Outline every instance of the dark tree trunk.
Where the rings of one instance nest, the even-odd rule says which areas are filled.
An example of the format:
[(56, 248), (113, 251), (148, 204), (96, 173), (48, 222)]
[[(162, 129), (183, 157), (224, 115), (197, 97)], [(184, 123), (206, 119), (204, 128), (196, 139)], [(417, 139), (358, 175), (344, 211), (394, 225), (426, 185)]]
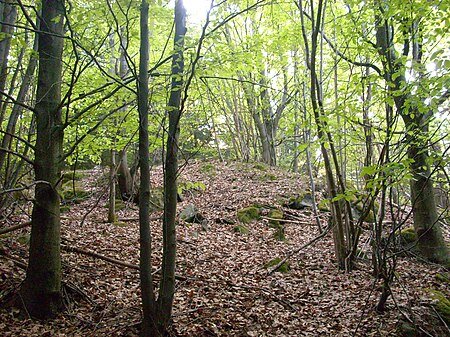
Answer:
[(141, 174), (139, 192), (139, 217), (140, 239), (140, 284), (143, 312), (143, 319), (141, 329), (141, 335), (145, 337), (150, 336), (158, 336), (156, 322), (156, 310), (154, 290), (152, 279), (151, 239), (150, 222), (149, 216), (150, 188), (149, 151), (148, 118), (148, 73), (149, 51), (149, 37), (148, 16), (149, 6), (146, 0), (142, 0), (141, 4), (140, 27), (140, 58), (138, 88), (139, 132), (139, 165)]
[(183, 51), (186, 32), (186, 13), (182, 0), (175, 0), (175, 22), (174, 53), (172, 63), (172, 79), (170, 95), (168, 104), (169, 124), (167, 139), (164, 182), (164, 197), (163, 242), (162, 277), (161, 278), (158, 301), (158, 324), (161, 332), (165, 331), (169, 322), (172, 310), (175, 288), (176, 244), (176, 218), (177, 196), (178, 153), (179, 123), (181, 116), (181, 111), (180, 106), (183, 83), (184, 61)]
[(61, 269), (60, 246), (60, 202), (57, 184), (61, 170), (63, 131), (61, 119), (61, 84), (63, 41), (64, 0), (43, 0), (38, 46), (39, 56), (39, 67), (36, 99), (37, 135), (34, 167), (36, 180), (45, 181), (36, 185), (35, 194), (35, 202), (32, 214), (32, 225), (28, 267), (25, 280), (21, 288), (21, 294), (28, 312), (33, 316), (40, 318), (46, 318), (55, 315), (61, 308)]
[(133, 193), (134, 193), (133, 179), (129, 168), (127, 156), (127, 151), (128, 150), (124, 149), (119, 152), (118, 164), (117, 173), (117, 177), (120, 196), (123, 200), (132, 200), (134, 197)]
[[(0, 92), (4, 92), (8, 74), (8, 58), (9, 54), (12, 35), (17, 17), (17, 12), (16, 7), (13, 0), (6, 0), (3, 5), (3, 10), (1, 14), (1, 21), (2, 23), (1, 28), (1, 32), (3, 36), (0, 42)], [(4, 110), (2, 106), (4, 103), (2, 98), (0, 101), (0, 111), (2, 111), (0, 118), (0, 124), (3, 122), (4, 116), (3, 114)]]

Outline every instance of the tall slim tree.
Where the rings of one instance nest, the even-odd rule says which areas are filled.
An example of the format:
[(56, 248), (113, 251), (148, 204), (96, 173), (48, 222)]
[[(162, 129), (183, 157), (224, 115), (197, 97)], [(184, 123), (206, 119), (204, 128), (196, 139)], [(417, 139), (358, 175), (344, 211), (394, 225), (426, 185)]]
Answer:
[(38, 44), (39, 62), (38, 79), (35, 108), (37, 128), (37, 134), (34, 165), (35, 177), (38, 182), (35, 189), (35, 200), (32, 215), (32, 224), (28, 266), (25, 280), (22, 285), (21, 294), (27, 310), (32, 316), (43, 318), (51, 317), (61, 309), (61, 268), (60, 245), (60, 199), (57, 186), (60, 176), (62, 161), (63, 128), (61, 118), (61, 94), (62, 64), (65, 0), (43, 0)]
[[(424, 102), (417, 100), (410, 91), (405, 87), (407, 83), (406, 76), (406, 66), (397, 52), (394, 43), (392, 19), (385, 13), (388, 13), (387, 3), (377, 0), (376, 31), (376, 43), (383, 65), (384, 77), (391, 89), (390, 94), (393, 98), (395, 107), (402, 118), (406, 128), (408, 148), (408, 156), (411, 162), (410, 169), (413, 176), (410, 183), (413, 211), (414, 227), (418, 237), (418, 246), (423, 256), (434, 262), (448, 264), (450, 260), (448, 249), (443, 237), (440, 225), (429, 161), (428, 146), (428, 133), (432, 112), (428, 110), (424, 111), (418, 106)], [(420, 20), (409, 23), (410, 28), (403, 32), (404, 43), (402, 56), (406, 59), (412, 49), (413, 64), (421, 64), (423, 41), (420, 35)], [(450, 91), (448, 91), (439, 99), (445, 101), (450, 95)]]
[(146, 0), (142, 0), (141, 4), (140, 25), (140, 57), (138, 87), (139, 134), (139, 166), (141, 174), (139, 192), (139, 212), (140, 234), (140, 279), (141, 295), (143, 307), (143, 318), (141, 330), (141, 335), (146, 336), (157, 335), (156, 318), (156, 307), (153, 283), (152, 281), (151, 256), (151, 236), (149, 215), (150, 187), (149, 148), (148, 119), (148, 73), (149, 51), (149, 37), (148, 16), (149, 6)]

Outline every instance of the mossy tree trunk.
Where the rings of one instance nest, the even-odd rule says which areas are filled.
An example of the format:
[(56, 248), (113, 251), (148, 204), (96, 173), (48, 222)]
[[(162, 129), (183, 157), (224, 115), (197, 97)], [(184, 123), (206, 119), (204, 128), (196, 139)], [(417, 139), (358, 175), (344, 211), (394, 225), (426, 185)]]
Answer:
[(39, 56), (39, 67), (35, 109), (37, 126), (37, 135), (34, 167), (36, 180), (43, 181), (36, 185), (35, 194), (35, 201), (32, 214), (32, 224), (28, 266), (26, 278), (21, 287), (21, 295), (27, 310), (31, 315), (40, 318), (46, 318), (55, 315), (61, 308), (61, 269), (60, 246), (60, 201), (57, 184), (59, 179), (62, 163), (62, 157), (63, 131), (61, 119), (61, 91), (63, 38), (64, 0), (43, 0), (38, 46)]

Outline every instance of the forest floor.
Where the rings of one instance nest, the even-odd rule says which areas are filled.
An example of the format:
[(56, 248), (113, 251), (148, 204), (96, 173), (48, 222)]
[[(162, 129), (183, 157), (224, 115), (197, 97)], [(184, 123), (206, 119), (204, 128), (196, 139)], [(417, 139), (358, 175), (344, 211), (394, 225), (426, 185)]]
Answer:
[[(266, 168), (251, 164), (192, 161), (181, 170), (180, 182), (191, 182), (191, 188), (177, 208), (181, 210), (193, 202), (207, 221), (206, 226), (180, 222), (177, 228), (177, 280), (172, 324), (170, 330), (171, 336), (400, 336), (400, 326), (407, 330), (415, 325), (419, 336), (449, 336), (450, 332), (438, 318), (429, 293), (431, 287), (449, 295), (450, 285), (438, 280), (439, 274), (445, 272), (439, 266), (423, 263), (411, 257), (398, 257), (396, 274), (386, 312), (379, 314), (374, 310), (380, 296), (380, 282), (371, 277), (371, 258), (358, 258), (354, 272), (346, 273), (337, 269), (331, 233), (289, 258), (290, 271), (270, 273), (265, 264), (273, 258), (281, 257), (306, 244), (319, 234), (311, 210), (290, 210), (282, 206), (282, 201), (307, 189), (304, 177), (276, 169)], [(24, 267), (28, 252), (29, 228), (23, 228), (0, 236), (0, 332), (0, 336), (137, 336), (141, 313), (138, 270), (66, 249), (62, 251), (64, 288), (67, 310), (51, 321), (32, 320), (17, 308), (7, 305), (25, 277)], [(105, 222), (107, 217), (105, 179), (100, 178), (105, 172), (93, 170), (82, 179), (82, 184), (92, 193), (90, 198), (78, 204), (74, 204), (63, 214), (62, 233), (64, 247), (86, 250), (138, 266), (139, 240), (138, 211), (136, 205), (129, 203), (118, 214), (122, 222), (114, 225)], [(255, 203), (274, 206), (288, 214), (285, 226), (286, 242), (276, 240), (266, 217), (245, 226), (250, 230), (247, 234), (236, 232), (237, 210)], [(159, 280), (159, 264), (161, 256), (161, 220), (152, 220), (155, 283)], [(31, 205), (10, 216), (1, 228), (27, 221)], [(152, 177), (154, 186), (162, 184), (162, 168), (154, 168)], [(326, 228), (328, 213), (321, 212), (321, 223)], [(150, 214), (154, 218), (161, 217), (161, 211)], [(367, 243), (362, 249), (371, 250)]]

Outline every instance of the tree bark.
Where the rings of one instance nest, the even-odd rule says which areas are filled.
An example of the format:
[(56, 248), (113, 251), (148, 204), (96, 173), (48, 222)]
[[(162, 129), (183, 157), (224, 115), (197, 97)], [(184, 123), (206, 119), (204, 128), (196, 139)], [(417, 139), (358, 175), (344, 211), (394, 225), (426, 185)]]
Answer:
[[(15, 23), (17, 18), (17, 13), (16, 6), (13, 4), (14, 0), (6, 0), (3, 5), (3, 8), (1, 20), (3, 24), (1, 26), (1, 32), (4, 37), (0, 41), (0, 91), (4, 92), (8, 73), (8, 59), (10, 48), (11, 41)], [(2, 105), (5, 104), (1, 98), (0, 103), (0, 111), (2, 111), (0, 118), (0, 124), (3, 122), (4, 116), (3, 114), (4, 110)]]
[(38, 46), (39, 56), (39, 66), (36, 99), (37, 135), (34, 168), (36, 179), (47, 182), (37, 184), (35, 190), (35, 202), (32, 214), (32, 224), (28, 267), (25, 280), (21, 288), (21, 293), (26, 309), (33, 317), (46, 318), (54, 316), (61, 308), (61, 268), (60, 245), (60, 201), (57, 184), (60, 176), (62, 161), (63, 130), (61, 118), (61, 91), (63, 40), (63, 26), (65, 6), (64, 0), (43, 0)]
[[(406, 82), (405, 67), (398, 58), (393, 41), (392, 28), (381, 15), (377, 15), (376, 44), (382, 59), (385, 79), (391, 87), (392, 91), (402, 93), (398, 95), (393, 95), (395, 106), (405, 123), (408, 147), (408, 157), (411, 161), (410, 168), (413, 176), (410, 182), (413, 212), (414, 227), (418, 237), (418, 246), (422, 255), (431, 261), (447, 265), (450, 261), (448, 249), (443, 237), (439, 222), (431, 173), (428, 159), (427, 138), (429, 123), (432, 112), (421, 113), (411, 97), (411, 93), (403, 88)], [(414, 60), (420, 61), (420, 55), (413, 55)], [(379, 4), (381, 12), (384, 5)]]
[(151, 239), (150, 220), (149, 216), (150, 192), (149, 145), (148, 122), (148, 88), (149, 36), (148, 16), (149, 6), (146, 0), (142, 0), (140, 11), (140, 62), (139, 67), (138, 90), (139, 132), (139, 167), (141, 173), (139, 191), (139, 217), (140, 239), (140, 259), (139, 263), (140, 273), (140, 284), (143, 312), (143, 319), (141, 329), (141, 336), (158, 336), (156, 321), (156, 307), (154, 289), (151, 270), (152, 266), (151, 252), (152, 254)]
[(166, 151), (164, 183), (164, 197), (163, 242), (162, 277), (161, 278), (158, 301), (158, 323), (160, 333), (165, 332), (171, 316), (175, 289), (176, 242), (176, 218), (177, 196), (178, 152), (178, 141), (180, 130), (179, 123), (181, 116), (180, 104), (183, 84), (184, 58), (183, 52), (186, 30), (186, 11), (181, 0), (176, 0), (175, 5), (175, 22), (174, 51), (172, 62), (172, 79), (170, 95), (168, 103), (169, 124)]

